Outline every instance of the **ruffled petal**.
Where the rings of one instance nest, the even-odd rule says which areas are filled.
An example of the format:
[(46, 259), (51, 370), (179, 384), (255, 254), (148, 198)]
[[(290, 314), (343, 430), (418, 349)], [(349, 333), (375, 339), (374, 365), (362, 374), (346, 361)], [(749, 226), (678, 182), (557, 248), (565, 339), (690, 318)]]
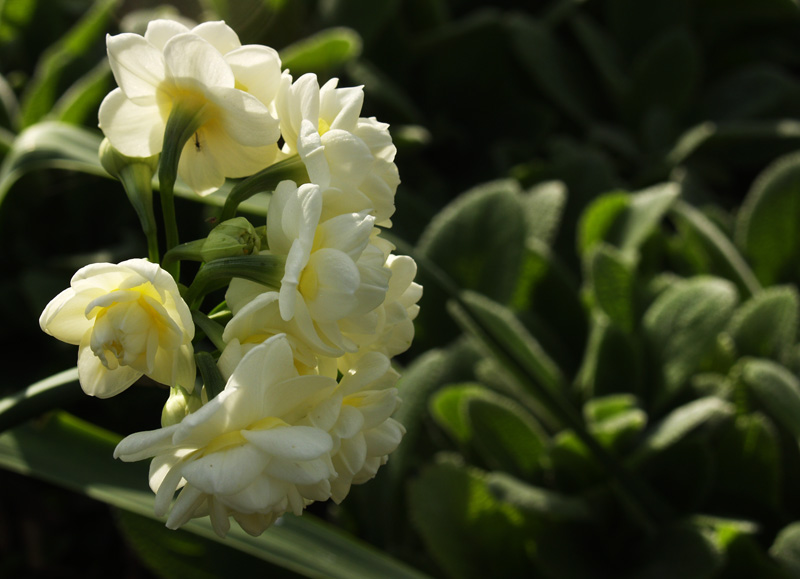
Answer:
[(125, 155), (131, 157), (149, 157), (161, 152), (166, 123), (162, 117), (159, 107), (155, 103), (149, 104), (136, 104), (125, 95), (121, 89), (117, 88), (108, 94), (101, 103), (98, 115), (99, 119), (99, 125), (113, 147)]
[(172, 37), (165, 45), (163, 55), (171, 78), (180, 85), (188, 83), (189, 88), (201, 87), (226, 87), (233, 88), (235, 83), (233, 74), (221, 53), (208, 42), (195, 34), (187, 33)]
[(155, 104), (155, 96), (158, 88), (167, 77), (165, 62), (161, 52), (140, 35), (131, 33), (125, 33), (106, 37), (109, 60), (110, 66), (118, 85), (128, 99), (150, 105)]

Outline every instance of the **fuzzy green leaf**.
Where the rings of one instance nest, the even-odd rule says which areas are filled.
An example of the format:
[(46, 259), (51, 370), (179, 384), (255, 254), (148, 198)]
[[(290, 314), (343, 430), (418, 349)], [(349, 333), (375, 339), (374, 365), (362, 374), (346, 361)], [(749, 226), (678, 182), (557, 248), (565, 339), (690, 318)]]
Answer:
[(749, 359), (743, 365), (741, 371), (741, 379), (762, 404), (768, 413), (800, 443), (800, 380), (785, 367), (770, 360), (758, 359)]
[(800, 296), (795, 286), (774, 286), (757, 294), (738, 308), (731, 320), (728, 329), (735, 343), (738, 356), (761, 357), (781, 361), (787, 355), (789, 349), (797, 342), (798, 317), (800, 313)]
[(738, 301), (736, 288), (728, 281), (707, 276), (700, 276), (675, 283), (660, 295), (646, 312), (643, 321), (643, 329), (662, 372), (663, 386), (655, 395), (654, 402), (657, 407), (662, 405), (675, 395), (685, 384), (690, 375), (698, 370), (704, 357), (715, 345), (718, 333), (725, 327)]

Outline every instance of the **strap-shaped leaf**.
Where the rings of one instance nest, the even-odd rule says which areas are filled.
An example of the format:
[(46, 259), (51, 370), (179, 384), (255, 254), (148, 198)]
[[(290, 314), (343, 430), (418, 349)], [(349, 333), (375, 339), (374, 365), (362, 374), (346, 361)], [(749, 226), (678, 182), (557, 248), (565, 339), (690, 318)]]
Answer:
[[(147, 463), (122, 464), (113, 459), (113, 450), (120, 437), (60, 411), (41, 424), (26, 424), (0, 436), (0, 466), (54, 483), (111, 505), (153, 518), (153, 494), (147, 487)], [(259, 537), (252, 537), (233, 524), (227, 539), (219, 539), (207, 518), (192, 520), (182, 528), (310, 577), (421, 577), (425, 576), (341, 531), (306, 514), (302, 517), (287, 516)]]
[(282, 49), (280, 55), (283, 68), (289, 69), (295, 79), (305, 73), (311, 72), (327, 76), (338, 70), (350, 61), (355, 59), (361, 54), (362, 46), (362, 40), (357, 32), (347, 27), (336, 27), (320, 31)]

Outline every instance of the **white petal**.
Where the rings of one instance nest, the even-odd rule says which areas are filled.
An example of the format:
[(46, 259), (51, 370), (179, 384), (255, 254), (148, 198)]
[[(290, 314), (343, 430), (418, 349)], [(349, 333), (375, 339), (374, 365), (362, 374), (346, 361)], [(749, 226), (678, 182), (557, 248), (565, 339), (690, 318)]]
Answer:
[(374, 428), (365, 432), (365, 440), (367, 444), (367, 448), (369, 456), (381, 456), (386, 455), (394, 451), (400, 443), (405, 432), (405, 428), (400, 423), (395, 420), (390, 418), (378, 428)]
[(86, 317), (85, 310), (87, 305), (101, 290), (76, 294), (73, 288), (67, 288), (50, 301), (39, 318), (40, 328), (45, 332), (64, 342), (75, 345), (80, 344), (85, 334), (92, 329), (93, 322)]
[(129, 387), (144, 374), (127, 366), (120, 366), (113, 371), (105, 367), (89, 346), (89, 336), (87, 336), (79, 348), (78, 365), (79, 380), (82, 388), (86, 394), (100, 398), (108, 398), (120, 393)]
[(140, 460), (154, 456), (162, 450), (168, 448), (172, 445), (171, 438), (178, 425), (173, 425), (168, 427), (153, 430), (134, 433), (121, 440), (116, 447), (113, 454), (114, 458), (118, 458), (126, 462), (131, 462)]
[(198, 84), (203, 87), (234, 87), (235, 82), (233, 74), (221, 53), (205, 40), (192, 33), (176, 35), (168, 41), (164, 48), (164, 60), (172, 78), (181, 86), (187, 82), (190, 88), (196, 88)]
[(224, 55), (231, 51), (241, 47), (241, 43), (236, 33), (223, 21), (211, 21), (204, 22), (193, 28), (191, 32), (199, 36), (208, 42), (222, 54)]
[(215, 452), (185, 464), (183, 468), (183, 475), (189, 483), (206, 493), (214, 495), (228, 495), (238, 493), (251, 483), (261, 473), (268, 462), (268, 456), (252, 445), (244, 445)]
[(270, 476), (298, 485), (305, 485), (314, 484), (326, 479), (332, 475), (331, 469), (327, 466), (326, 461), (321, 459), (309, 461), (295, 462), (284, 459), (274, 459), (266, 466), (266, 471)]
[(190, 520), (207, 499), (207, 496), (198, 489), (188, 484), (180, 493), (171, 511), (166, 523), (167, 528), (175, 530)]
[(225, 176), (232, 178), (239, 178), (251, 176), (272, 164), (278, 152), (277, 144), (252, 147), (243, 145), (237, 142), (227, 133), (223, 131), (216, 131), (208, 134), (205, 145), (209, 154), (215, 158)]
[(281, 79), (281, 62), (277, 51), (269, 47), (258, 45), (247, 45), (225, 54), (225, 58), (231, 67), (237, 82), (237, 87), (253, 95), (267, 106), (276, 98)]
[(352, 406), (347, 405), (343, 405), (340, 414), (339, 419), (336, 424), (333, 433), (340, 438), (345, 439), (351, 438), (360, 432), (364, 424), (364, 419), (360, 411)]
[(141, 36), (133, 33), (125, 33), (106, 37), (109, 62), (117, 83), (128, 98), (137, 101), (143, 100), (147, 104), (154, 104), (157, 89), (166, 78), (166, 69), (164, 59), (161, 52)]
[(179, 161), (178, 174), (183, 181), (196, 193), (201, 196), (205, 196), (219, 189), (225, 183), (225, 176), (218, 160), (210, 154), (206, 147), (196, 148), (192, 138), (184, 147)]
[(334, 249), (324, 248), (312, 253), (303, 275), (299, 289), (305, 300), (313, 319), (318, 322), (330, 322), (343, 318), (350, 314), (357, 305), (355, 294), (359, 287), (360, 279), (358, 269), (351, 259), (344, 253)]
[(331, 169), (331, 179), (330, 186), (342, 189), (357, 188), (363, 182), (375, 163), (375, 159), (364, 142), (350, 132), (333, 129), (321, 136), (321, 141), (328, 164)]
[[(233, 140), (241, 145), (252, 147), (259, 147), (276, 144), (280, 136), (279, 122), (271, 114), (268, 108), (254, 96), (232, 87), (220, 86), (209, 86), (206, 92), (208, 98), (215, 103), (219, 108), (217, 120), (221, 130), (230, 136)], [(209, 139), (213, 139), (213, 135), (209, 134)]]
[(149, 157), (161, 152), (166, 124), (162, 118), (159, 108), (155, 103), (142, 105), (136, 104), (127, 98), (120, 88), (109, 93), (101, 103), (98, 115), (100, 127), (112, 145), (124, 155), (132, 157)]
[(180, 34), (189, 32), (188, 28), (182, 24), (176, 21), (167, 19), (151, 20), (147, 26), (144, 37), (148, 42), (158, 49), (163, 51), (164, 46), (169, 39)]
[(251, 443), (270, 455), (296, 461), (306, 461), (318, 458), (332, 449), (332, 442), (330, 436), (325, 432), (317, 428), (306, 426), (291, 426), (287, 427), (279, 427), (266, 430), (244, 430), (240, 433)]

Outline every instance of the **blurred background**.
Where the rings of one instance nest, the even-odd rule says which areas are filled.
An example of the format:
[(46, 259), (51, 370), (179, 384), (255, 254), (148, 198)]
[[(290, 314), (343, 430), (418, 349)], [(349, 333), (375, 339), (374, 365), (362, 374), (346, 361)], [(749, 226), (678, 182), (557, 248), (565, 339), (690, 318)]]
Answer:
[[(87, 262), (122, 260), (147, 254), (139, 224), (118, 183), (63, 162), (45, 145), (33, 146), (18, 135), (54, 120), (96, 133), (99, 101), (115, 86), (105, 56), (105, 34), (143, 31), (149, 19), (226, 20), (243, 41), (277, 48), (296, 79), (304, 71), (341, 79), (340, 86), (365, 85), (363, 114), (390, 124), (401, 178), (391, 232), (401, 252), (416, 256), (424, 289), (414, 346), (400, 358), (403, 420), (410, 431), (394, 466), (338, 506), (314, 504), (313, 513), (432, 576), (639, 577), (800, 577), (798, 484), (800, 479), (797, 322), (800, 239), (800, 11), (794, 0), (381, 0), (189, 0), (171, 3), (111, 0), (0, 0), (0, 318), (3, 322), (1, 394), (8, 395), (75, 364), (75, 349), (43, 334), (36, 321), (43, 308)], [(225, 548), (187, 533), (160, 534), (162, 524), (117, 510), (49, 483), (0, 470), (0, 577), (224, 577)], [(71, 396), (63, 409), (119, 434), (157, 427), (165, 392), (147, 383), (107, 401)], [(575, 432), (583, 427), (658, 497), (647, 525), (630, 513), (596, 455)], [(216, 209), (180, 198), (177, 209), (185, 239), (205, 236)], [(554, 376), (582, 426), (562, 421), (535, 384)], [(478, 295), (456, 307), (442, 277)], [(254, 558), (251, 570), (293, 576)], [(696, 402), (694, 423), (672, 413)], [(486, 473), (513, 476), (498, 483)]]

